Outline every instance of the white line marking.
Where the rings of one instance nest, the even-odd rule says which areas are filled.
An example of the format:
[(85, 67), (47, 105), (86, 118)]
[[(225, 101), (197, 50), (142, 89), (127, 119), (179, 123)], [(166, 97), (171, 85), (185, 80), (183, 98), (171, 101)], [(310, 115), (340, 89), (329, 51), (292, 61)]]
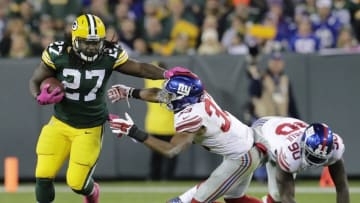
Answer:
[[(185, 187), (187, 186), (111, 186), (107, 185), (105, 186), (101, 186), (101, 192), (104, 193), (180, 193), (184, 192), (192, 186)], [(296, 193), (308, 193), (312, 194), (325, 193), (335, 193), (335, 188), (327, 188), (313, 187), (297, 186), (296, 189)], [(264, 186), (256, 186), (248, 188), (248, 192), (255, 193), (266, 193), (268, 189)], [(36, 187), (28, 185), (30, 186), (19, 186), (19, 187), (17, 192), (21, 193), (25, 193), (34, 192), (35, 188)], [(73, 191), (66, 186), (60, 185), (62, 186), (56, 186), (56, 192), (61, 193), (68, 193)], [(350, 193), (360, 193), (360, 187), (349, 187)], [(4, 187), (0, 187), (0, 193), (4, 193), (5, 191)]]

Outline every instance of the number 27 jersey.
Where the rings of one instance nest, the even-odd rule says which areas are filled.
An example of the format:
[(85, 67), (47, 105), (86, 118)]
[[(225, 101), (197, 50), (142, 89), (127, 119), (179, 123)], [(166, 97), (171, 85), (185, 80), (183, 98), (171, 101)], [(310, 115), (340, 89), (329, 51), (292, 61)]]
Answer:
[(128, 60), (128, 55), (120, 46), (112, 45), (106, 45), (101, 57), (92, 63), (86, 63), (78, 58), (71, 47), (62, 41), (58, 41), (50, 44), (44, 51), (42, 55), (42, 60), (48, 67), (50, 69), (54, 71), (57, 79), (63, 83), (65, 88), (65, 97), (60, 103), (54, 104), (55, 116), (62, 121), (76, 128), (88, 128), (101, 125), (106, 121), (108, 114), (105, 101), (106, 89), (106, 85), (114, 69), (116, 69)]
[[(277, 163), (281, 169), (285, 171), (290, 173), (294, 173), (299, 172), (308, 168), (313, 167), (305, 162), (301, 155), (301, 150), (300, 146), (301, 142), (301, 138), (308, 124), (298, 119), (286, 117), (263, 117), (255, 122), (252, 127), (254, 128), (256, 132), (265, 137), (270, 143), (270, 147), (271, 159)], [(324, 165), (329, 165), (335, 162), (341, 158), (343, 154), (345, 148), (341, 137), (334, 133), (334, 143), (332, 152), (331, 152), (329, 160)]]
[(228, 112), (222, 110), (207, 93), (204, 97), (202, 102), (191, 105), (179, 112), (175, 114), (174, 124), (177, 132), (195, 132), (203, 126), (206, 127), (206, 132), (202, 135), (196, 136), (194, 142), (203, 146), (203, 147), (216, 154), (222, 155), (228, 158), (236, 159), (248, 151), (253, 145), (254, 141), (252, 129), (241, 122)]

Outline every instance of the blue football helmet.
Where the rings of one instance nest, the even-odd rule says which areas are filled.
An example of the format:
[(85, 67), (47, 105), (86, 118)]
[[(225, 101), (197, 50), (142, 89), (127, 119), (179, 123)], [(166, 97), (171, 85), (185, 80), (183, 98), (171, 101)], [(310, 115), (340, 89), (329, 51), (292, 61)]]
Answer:
[(329, 158), (331, 154), (333, 147), (333, 134), (331, 130), (327, 125), (319, 123), (313, 123), (306, 128), (302, 136), (301, 143), (302, 149), (302, 153), (306, 162), (311, 165), (317, 166), (321, 166), (325, 164)]
[(159, 101), (166, 104), (169, 110), (176, 112), (182, 110), (187, 106), (199, 102), (204, 91), (204, 88), (200, 79), (188, 76), (182, 75), (178, 75), (172, 77), (166, 81), (164, 83), (162, 90), (159, 95)]

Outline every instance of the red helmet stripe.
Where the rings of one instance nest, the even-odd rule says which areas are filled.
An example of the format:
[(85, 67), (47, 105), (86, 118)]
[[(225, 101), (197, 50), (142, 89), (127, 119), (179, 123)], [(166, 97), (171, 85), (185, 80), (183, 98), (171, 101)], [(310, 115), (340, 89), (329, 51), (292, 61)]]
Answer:
[(328, 134), (328, 128), (326, 126), (322, 126), (324, 127), (324, 136), (322, 146), (321, 151), (323, 151), (327, 144)]

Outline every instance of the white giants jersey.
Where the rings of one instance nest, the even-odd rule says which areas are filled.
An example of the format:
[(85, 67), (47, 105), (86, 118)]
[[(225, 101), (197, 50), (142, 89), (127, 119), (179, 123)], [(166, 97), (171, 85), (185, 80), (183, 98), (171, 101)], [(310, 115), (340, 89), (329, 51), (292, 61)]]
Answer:
[(249, 127), (241, 122), (228, 112), (222, 110), (215, 102), (210, 95), (206, 94), (201, 102), (189, 106), (175, 114), (174, 124), (177, 132), (194, 132), (198, 130), (203, 126), (207, 128), (204, 134), (196, 136), (194, 142), (201, 145), (208, 150), (212, 152), (226, 157), (232, 159), (236, 159), (251, 149), (254, 143), (253, 130)]
[[(304, 170), (308, 168), (313, 167), (306, 163), (302, 157), (300, 148), (301, 138), (308, 124), (303, 121), (297, 119), (286, 117), (263, 117), (255, 122), (252, 127), (254, 128), (256, 132), (265, 137), (270, 143), (270, 147), (271, 159), (276, 162), (280, 167), (283, 170), (290, 173), (295, 173)], [(334, 134), (334, 148), (332, 151), (329, 160), (323, 165), (328, 165), (332, 164), (341, 158), (343, 154), (345, 148), (342, 140), (340, 136)]]

